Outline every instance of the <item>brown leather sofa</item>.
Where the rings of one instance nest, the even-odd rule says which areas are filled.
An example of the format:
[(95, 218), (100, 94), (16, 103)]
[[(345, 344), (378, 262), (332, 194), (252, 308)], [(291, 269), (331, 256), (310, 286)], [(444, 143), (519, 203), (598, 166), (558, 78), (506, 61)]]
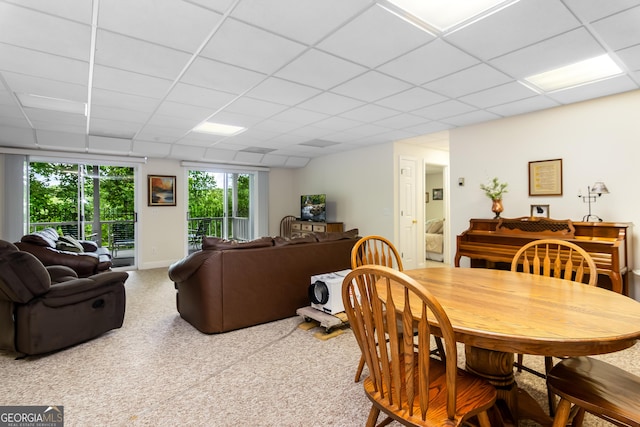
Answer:
[(352, 247), (357, 241), (358, 229), (342, 233), (317, 233), (312, 236), (295, 239), (265, 237), (254, 241), (241, 243), (229, 242), (209, 237), (203, 238), (203, 249), (171, 265), (168, 273), (177, 290), (177, 308), (180, 316), (203, 333), (218, 333), (246, 327), (294, 316), (297, 309), (310, 305), (308, 293), (311, 276), (350, 268), (350, 255)]
[(20, 250), (11, 243), (0, 240), (0, 349), (24, 355), (32, 355), (46, 353), (62, 349), (94, 338), (108, 331), (122, 326), (125, 312), (125, 293), (124, 284), (128, 277), (127, 272), (107, 272), (86, 278), (78, 278), (73, 270), (65, 266), (54, 266), (46, 267), (31, 254)]
[(57, 265), (64, 265), (73, 269), (79, 277), (87, 277), (101, 272), (110, 270), (112, 266), (111, 256), (107, 248), (100, 247), (94, 242), (80, 240), (76, 241), (68, 236), (59, 236), (56, 230), (51, 227), (46, 229), (23, 236), (20, 242), (14, 243), (20, 250), (31, 253), (46, 266)]

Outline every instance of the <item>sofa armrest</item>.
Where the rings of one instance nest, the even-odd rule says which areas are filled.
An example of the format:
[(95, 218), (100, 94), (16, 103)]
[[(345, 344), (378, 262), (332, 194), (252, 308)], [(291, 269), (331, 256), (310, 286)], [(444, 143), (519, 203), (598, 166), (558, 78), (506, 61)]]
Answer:
[(106, 272), (86, 278), (78, 278), (59, 283), (53, 284), (48, 292), (41, 297), (46, 306), (53, 307), (62, 306), (79, 302), (96, 297), (103, 294), (110, 287), (124, 284), (128, 277), (128, 273), (124, 272)]
[(48, 272), (52, 282), (55, 283), (66, 281), (72, 278), (77, 278), (78, 276), (76, 272), (71, 268), (67, 266), (61, 265), (53, 265), (51, 266), (45, 266)]
[(173, 282), (178, 283), (185, 281), (194, 274), (207, 259), (220, 256), (221, 252), (217, 250), (205, 250), (193, 253), (186, 257), (170, 265), (168, 272), (169, 277)]

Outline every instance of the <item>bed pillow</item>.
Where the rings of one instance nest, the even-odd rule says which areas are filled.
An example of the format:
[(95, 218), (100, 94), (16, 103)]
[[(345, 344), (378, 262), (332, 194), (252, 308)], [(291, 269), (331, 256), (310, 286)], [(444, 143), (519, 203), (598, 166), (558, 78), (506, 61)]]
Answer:
[(425, 227), (425, 232), (431, 234), (441, 234), (443, 231), (443, 224), (444, 220), (442, 219), (431, 219), (426, 222)]

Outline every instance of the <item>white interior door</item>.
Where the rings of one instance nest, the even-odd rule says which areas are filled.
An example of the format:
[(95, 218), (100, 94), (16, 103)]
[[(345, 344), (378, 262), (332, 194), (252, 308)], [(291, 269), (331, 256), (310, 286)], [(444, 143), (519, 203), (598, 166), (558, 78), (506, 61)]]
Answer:
[(403, 263), (404, 269), (413, 269), (418, 267), (416, 255), (417, 254), (418, 242), (417, 238), (418, 234), (418, 214), (416, 210), (417, 204), (417, 192), (418, 178), (423, 180), (422, 175), (421, 168), (418, 168), (418, 160), (411, 158), (401, 157), (399, 161), (399, 213), (400, 223), (399, 250)]

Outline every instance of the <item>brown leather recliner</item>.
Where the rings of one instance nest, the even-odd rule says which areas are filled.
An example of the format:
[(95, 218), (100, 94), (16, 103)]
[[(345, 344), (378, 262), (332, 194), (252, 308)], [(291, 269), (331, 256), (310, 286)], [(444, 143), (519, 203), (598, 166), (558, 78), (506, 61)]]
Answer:
[(94, 338), (108, 331), (122, 326), (125, 312), (125, 293), (124, 284), (128, 277), (127, 272), (105, 272), (86, 278), (79, 278), (73, 270), (64, 266), (56, 266), (46, 267), (32, 254), (18, 250), (12, 243), (0, 240), (0, 349), (26, 355), (42, 354), (62, 349)]

